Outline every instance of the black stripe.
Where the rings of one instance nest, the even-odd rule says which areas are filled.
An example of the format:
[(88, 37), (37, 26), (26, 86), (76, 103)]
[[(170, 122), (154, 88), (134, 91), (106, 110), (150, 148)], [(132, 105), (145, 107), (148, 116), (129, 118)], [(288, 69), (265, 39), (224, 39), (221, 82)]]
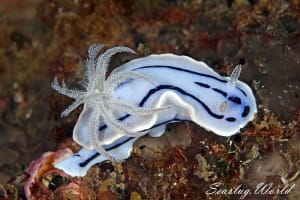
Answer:
[[(130, 137), (125, 140), (121, 142), (117, 143), (112, 146), (109, 146), (111, 147), (104, 149), (107, 151), (109, 151), (113, 149), (117, 148), (122, 145), (133, 139), (134, 139), (134, 137)], [(100, 155), (100, 153), (96, 152), (95, 153), (95, 154), (90, 157), (83, 162), (79, 163), (80, 168), (81, 167), (85, 167), (87, 164)]]
[(145, 66), (133, 69), (134, 70), (150, 68), (166, 68), (175, 70), (180, 71), (181, 71), (197, 75), (204, 77), (213, 79), (223, 83), (227, 83), (228, 81), (218, 78), (212, 75), (201, 73), (189, 70), (176, 67), (170, 66), (166, 66), (155, 65), (151, 66)]
[[(170, 66), (164, 66), (154, 65), (152, 66), (145, 66), (133, 69), (133, 70), (149, 68), (166, 68), (175, 70), (180, 71), (181, 71), (197, 75), (213, 79), (223, 83), (227, 83), (229, 81), (221, 79), (211, 75), (201, 73), (189, 70), (176, 67)], [(247, 96), (246, 92), (241, 89), (242, 88), (236, 87), (244, 94), (247, 98)]]
[(206, 88), (210, 88), (210, 85), (204, 83), (198, 82), (193, 82), (196, 84), (202, 87)]
[(239, 97), (233, 96), (231, 96), (227, 99), (237, 104), (241, 104), (241, 99)]
[(161, 85), (155, 88), (150, 90), (147, 95), (143, 98), (139, 105), (141, 106), (145, 105), (144, 104), (151, 95), (161, 90), (167, 89), (170, 90), (174, 90), (182, 94), (190, 97), (196, 101), (200, 104), (201, 104), (204, 109), (213, 117), (217, 119), (221, 119), (225, 116), (216, 114), (215, 113), (211, 111), (207, 105), (199, 99), (193, 95), (189, 93), (188, 93), (180, 88), (170, 85)]
[(133, 139), (136, 137), (129, 137), (129, 138), (123, 141), (116, 144), (105, 149), (107, 151), (109, 151), (118, 147)]
[(237, 119), (233, 117), (229, 117), (225, 119), (230, 122), (235, 122), (236, 120)]
[(247, 96), (246, 92), (245, 92), (241, 89), (238, 87), (237, 88), (244, 94), (247, 98)]
[(245, 106), (244, 109), (243, 114), (242, 112), (242, 117), (246, 117), (249, 113), (250, 111), (250, 107), (249, 106)]
[(94, 152), (96, 153), (83, 162), (79, 163), (80, 168), (81, 167), (84, 167), (91, 161), (100, 155), (100, 153), (96, 152)]
[(219, 93), (225, 97), (227, 96), (227, 93), (222, 90), (221, 90), (217, 88), (213, 88), (211, 89)]
[(190, 121), (188, 120), (183, 120), (176, 118), (169, 120), (153, 125), (152, 127), (141, 131), (142, 132), (148, 131), (152, 129), (160, 126), (164, 124), (167, 124), (171, 122), (179, 122)]
[[(118, 120), (122, 121), (130, 116), (131, 115), (127, 114), (123, 116), (118, 119)], [(107, 128), (107, 127), (106, 123), (105, 125), (102, 125), (99, 129), (99, 131), (101, 131)]]

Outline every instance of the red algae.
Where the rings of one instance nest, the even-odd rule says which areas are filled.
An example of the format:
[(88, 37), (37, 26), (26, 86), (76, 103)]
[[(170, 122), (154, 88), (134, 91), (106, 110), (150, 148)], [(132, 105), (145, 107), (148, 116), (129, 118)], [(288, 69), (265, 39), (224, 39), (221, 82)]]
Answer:
[[(94, 0), (62, 1), (55, 0), (38, 2), (31, 0), (25, 1), (5, 1), (0, 7), (0, 62), (0, 144), (0, 199), (25, 199), (23, 188), (24, 183), (28, 199), (200, 199), (240, 199), (243, 194), (234, 194), (227, 192), (232, 188), (236, 188), (241, 184), (243, 189), (249, 189), (253, 191), (259, 182), (272, 183), (274, 187), (282, 188), (286, 185), (297, 184), (288, 194), (247, 194), (244, 199), (299, 199), (300, 140), (299, 135), (300, 113), (300, 79), (298, 71), (300, 60), (300, 3), (296, 0), (275, 2), (270, 0), (254, 1), (241, 0), (229, 1), (212, 0), (208, 1), (167, 1), (133, 0), (127, 1), (107, 0), (99, 2)], [(69, 103), (68, 99), (53, 93), (50, 87), (53, 76), (57, 74), (59, 80), (66, 78), (66, 83), (74, 83), (82, 77), (81, 67), (85, 59), (88, 46), (98, 41), (110, 45), (123, 45), (135, 49), (141, 56), (153, 53), (169, 53), (184, 54), (205, 62), (222, 75), (228, 75), (241, 58), (246, 61), (240, 79), (247, 82), (254, 89), (259, 111), (255, 119), (238, 134), (229, 138), (218, 137), (191, 123), (184, 123), (168, 125), (168, 129), (163, 137), (157, 138), (144, 137), (137, 141), (130, 158), (122, 163), (104, 162), (93, 167), (84, 178), (68, 177), (64, 173), (53, 168), (59, 149), (71, 148), (73, 152), (78, 151), (80, 147), (70, 140), (72, 130), (79, 114), (80, 109), (65, 119), (60, 119), (60, 113)], [(206, 194), (211, 185), (219, 182), (223, 193)], [(118, 55), (113, 58), (112, 66), (116, 67), (125, 60), (125, 55)], [(45, 158), (42, 154), (49, 151), (53, 151), (51, 159), (41, 162)], [(40, 165), (32, 171), (32, 167), (26, 170), (32, 160)], [(6, 156), (8, 151), (11, 156), (9, 160)]]
[(55, 163), (60, 161), (71, 155), (72, 155), (72, 151), (68, 149), (63, 149), (65, 150), (60, 150), (54, 153), (55, 152), (47, 152), (42, 155), (39, 159), (32, 162), (28, 169), (28, 177), (25, 181), (24, 184), (24, 188), (25, 194), (28, 199), (36, 199), (45, 198), (42, 196), (49, 195), (51, 191), (47, 188), (42, 180), (42, 177), (47, 175), (51, 173), (62, 174), (59, 170), (55, 170), (54, 165)]

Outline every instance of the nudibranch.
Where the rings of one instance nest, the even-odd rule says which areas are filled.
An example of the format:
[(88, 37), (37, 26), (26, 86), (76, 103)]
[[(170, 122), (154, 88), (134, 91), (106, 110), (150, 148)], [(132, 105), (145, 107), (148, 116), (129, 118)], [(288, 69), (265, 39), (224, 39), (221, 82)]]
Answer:
[(85, 91), (68, 89), (63, 82), (61, 87), (55, 79), (51, 87), (76, 101), (62, 113), (63, 117), (67, 115), (78, 106), (83, 103), (83, 109), (73, 131), (73, 139), (85, 148), (70, 158), (56, 166), (74, 175), (81, 175), (85, 172), (72, 172), (71, 165), (77, 163), (78, 168), (82, 167), (85, 171), (91, 165), (109, 159), (115, 161), (126, 159), (130, 154), (134, 141), (146, 134), (155, 137), (159, 137), (165, 132), (166, 124), (183, 121), (192, 121), (207, 130), (221, 136), (230, 136), (236, 133), (249, 122), (253, 119), (257, 110), (255, 98), (251, 89), (248, 85), (238, 80), (241, 70), (241, 65), (236, 66), (229, 78), (221, 76), (203, 62), (197, 61), (189, 57), (170, 54), (151, 55), (146, 57), (134, 59), (118, 67), (107, 78), (106, 75), (110, 60), (113, 55), (120, 52), (134, 53), (134, 51), (126, 47), (114, 47), (99, 55), (103, 45), (95, 44), (90, 47), (85, 71), (86, 80), (83, 84)]

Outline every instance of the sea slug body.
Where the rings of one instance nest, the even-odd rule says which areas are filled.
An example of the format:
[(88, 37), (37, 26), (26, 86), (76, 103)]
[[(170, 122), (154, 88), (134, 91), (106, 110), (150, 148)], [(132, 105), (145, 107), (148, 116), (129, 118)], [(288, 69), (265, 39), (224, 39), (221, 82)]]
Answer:
[[(106, 73), (111, 56), (122, 51), (134, 53), (127, 47), (116, 47), (109, 49), (98, 57), (96, 57), (103, 45), (94, 45), (90, 47), (86, 70), (87, 78), (85, 85), (86, 91), (68, 90), (65, 85), (59, 86), (56, 79), (53, 84), (53, 88), (63, 94), (75, 99), (75, 103), (63, 113), (67, 114), (80, 104), (85, 104), (73, 132), (73, 139), (85, 148), (78, 153), (56, 166), (72, 175), (84, 175), (90, 166), (108, 159), (117, 161), (125, 159), (130, 155), (134, 141), (146, 134), (156, 137), (161, 136), (165, 131), (166, 124), (174, 122), (191, 121), (220, 136), (230, 136), (236, 133), (252, 119), (257, 111), (255, 98), (250, 87), (246, 84), (238, 80), (241, 69), (240, 64), (235, 68), (230, 77), (222, 77), (203, 62), (200, 62), (186, 56), (179, 56), (172, 54), (151, 55), (146, 57), (134, 59), (118, 67), (106, 79)], [(72, 163), (77, 165), (72, 169)], [(82, 163), (88, 163), (84, 167)]]

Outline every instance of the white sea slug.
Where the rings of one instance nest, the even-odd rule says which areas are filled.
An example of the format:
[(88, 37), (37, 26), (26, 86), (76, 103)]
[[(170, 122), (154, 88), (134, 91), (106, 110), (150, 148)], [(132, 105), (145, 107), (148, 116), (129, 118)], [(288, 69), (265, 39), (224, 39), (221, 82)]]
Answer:
[(108, 159), (118, 161), (125, 159), (130, 155), (134, 141), (146, 134), (156, 137), (161, 136), (165, 131), (166, 124), (174, 122), (191, 121), (220, 136), (230, 136), (236, 133), (250, 121), (254, 118), (254, 115), (257, 111), (255, 98), (249, 86), (238, 80), (241, 70), (240, 64), (234, 69), (230, 77), (222, 77), (203, 62), (200, 62), (186, 56), (179, 56), (172, 54), (151, 55), (146, 57), (134, 59), (118, 67), (106, 79), (106, 74), (110, 59), (115, 53), (126, 52), (134, 53), (134, 51), (126, 47), (116, 47), (109, 49), (102, 54), (98, 56), (103, 45), (98, 44), (90, 46), (89, 57), (86, 64), (86, 75), (87, 79), (84, 85), (86, 91), (73, 90), (67, 89), (64, 83), (60, 86), (55, 78), (52, 85), (54, 89), (63, 94), (75, 99), (74, 103), (62, 113), (63, 116), (67, 115), (79, 105), (85, 104), (73, 132), (73, 139), (78, 143), (83, 146), (82, 150), (70, 158), (55, 166), (74, 176), (82, 176), (94, 164)]

